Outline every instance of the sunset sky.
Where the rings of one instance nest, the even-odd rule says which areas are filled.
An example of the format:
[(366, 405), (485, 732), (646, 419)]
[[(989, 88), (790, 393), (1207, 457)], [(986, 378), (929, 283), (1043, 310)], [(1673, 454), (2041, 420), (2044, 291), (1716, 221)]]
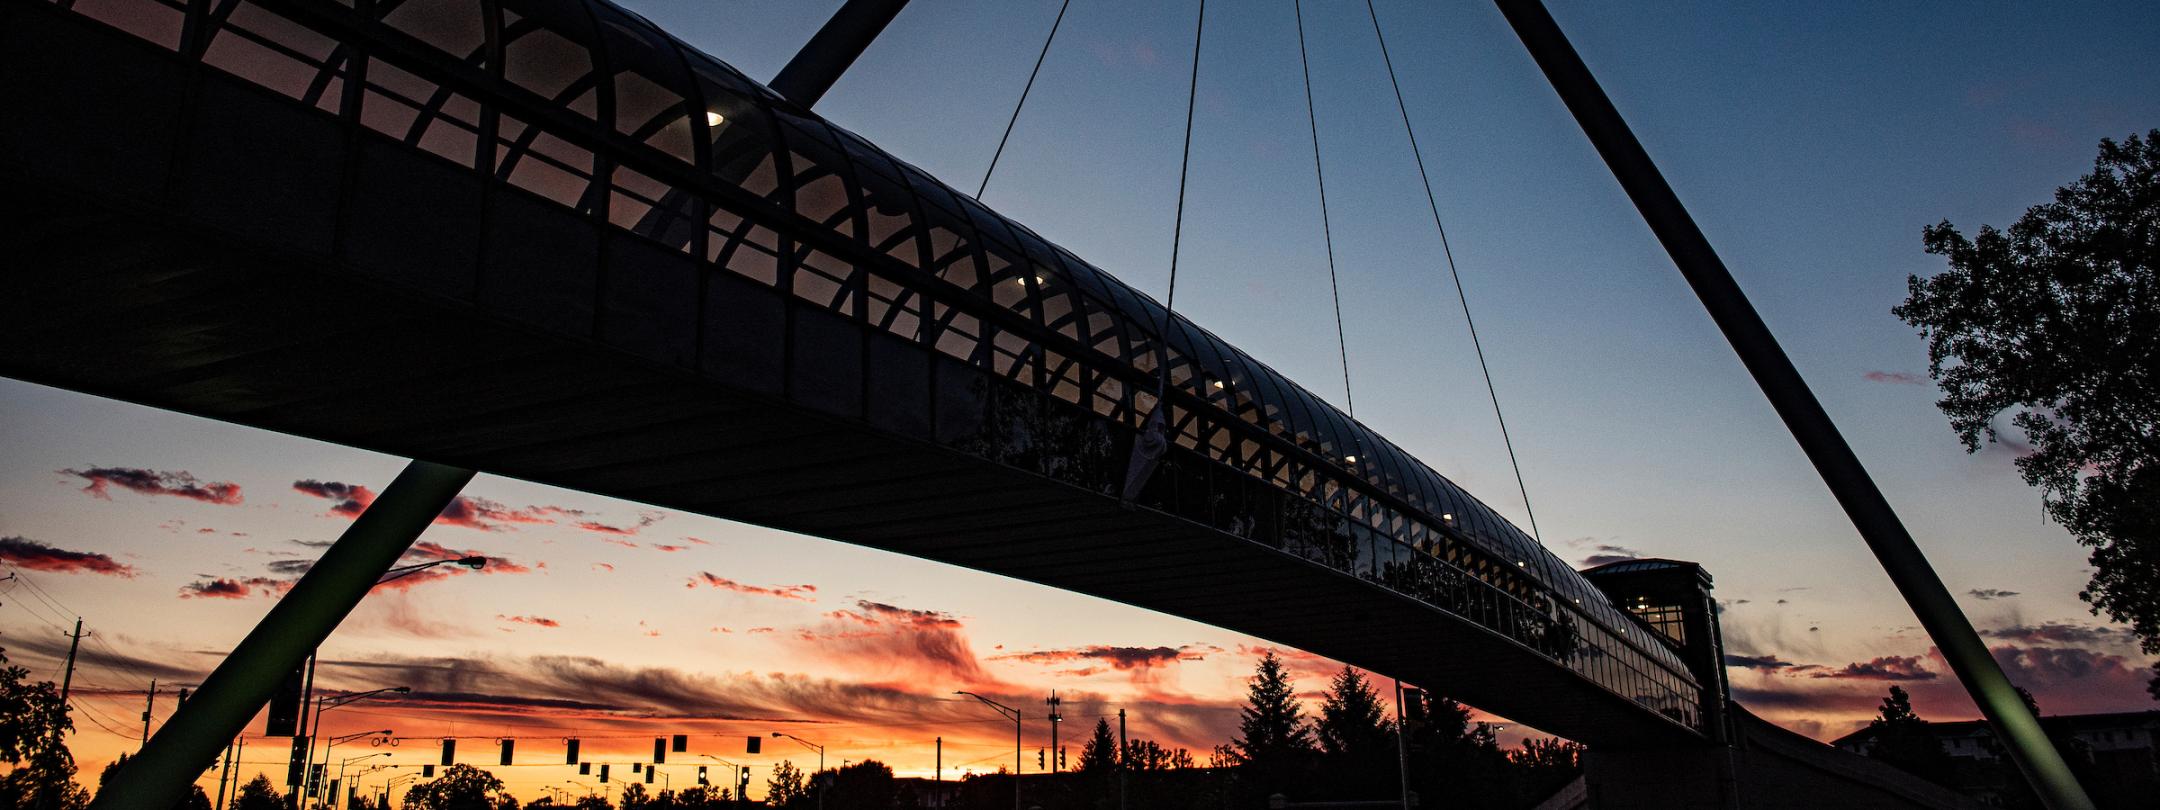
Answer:
[[(828, 765), (876, 757), (905, 775), (930, 775), (940, 735), (947, 777), (1011, 764), (1010, 722), (952, 691), (967, 688), (1024, 708), (1030, 771), (1050, 689), (1067, 697), (1063, 732), (1074, 758), (1095, 718), (1128, 710), (1132, 735), (1204, 751), (1229, 739), (1261, 639), (1019, 581), (852, 546), (482, 474), (415, 548), (414, 558), (485, 554), (487, 569), (410, 578), (372, 594), (322, 649), (321, 682), (334, 690), (410, 685), (415, 696), (332, 711), (330, 733), (394, 729), (387, 763), (434, 762), (439, 737), (459, 736), (461, 760), (493, 767), (496, 737), (517, 736), (520, 767), (496, 769), (527, 800), (566, 779), (561, 738), (582, 738), (587, 759), (629, 764), (660, 734), (691, 733), (693, 754), (662, 769), (680, 788), (704, 752), (755, 767), (754, 790), (781, 758), (814, 765), (816, 755), (781, 739), (746, 757), (742, 737), (783, 731), (829, 745)], [(1966, 455), (1934, 406), (1922, 342), (1891, 315), (1908, 275), (1941, 268), (1919, 249), (1923, 224), (2003, 224), (2089, 168), (2098, 141), (2160, 125), (2160, 74), (2149, 69), (2160, 21), (2143, 3), (1899, 4), (1664, 3), (1639, 16), (1615, 4), (1555, 0), (1553, 11), (2011, 673), (2051, 713), (2144, 710), (2151, 661), (2075, 597), (2088, 575), (2083, 553), (2015, 475), (2013, 445)], [(1854, 730), (1894, 682), (1932, 719), (1976, 714), (1916, 622), (1496, 11), (1486, 5), (1378, 3), (1547, 547), (1575, 564), (1639, 555), (1700, 561), (1716, 578), (1737, 699), (1764, 717), (1823, 740)], [(58, 680), (73, 619), (85, 620), (74, 748), (86, 779), (139, 740), (145, 686), (160, 682), (153, 723), (170, 715), (173, 686), (196, 684), (403, 460), (0, 378), (0, 562), (20, 579), (0, 584), (0, 645), (36, 679)], [(1305, 9), (1358, 418), (1528, 527), (1362, 3), (1316, 0)], [(1344, 402), (1289, 2), (1211, 7), (1203, 49), (1178, 310), (1334, 402)], [(1075, 1), (984, 201), (1160, 299), (1166, 282), (1193, 17), (1188, 4)], [(916, 2), (819, 105), (818, 111), (958, 187), (975, 189), (1058, 3)], [(626, 5), (754, 77), (771, 77), (838, 2), (642, 0)], [(249, 740), (246, 771), (282, 781), (284, 740)], [(1285, 649), (1310, 694), (1337, 664)]]

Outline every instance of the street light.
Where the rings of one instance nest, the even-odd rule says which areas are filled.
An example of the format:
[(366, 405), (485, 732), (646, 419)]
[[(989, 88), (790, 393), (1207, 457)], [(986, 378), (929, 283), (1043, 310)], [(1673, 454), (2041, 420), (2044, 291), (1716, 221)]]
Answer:
[[(340, 760), (339, 775), (336, 783), (339, 788), (350, 788), (350, 783), (345, 781), (345, 774), (347, 766), (352, 762), (383, 756), (390, 756), (392, 752), (378, 752)], [(329, 797), (331, 806), (342, 807), (346, 804), (341, 801), (339, 797), (334, 794)], [(385, 734), (390, 733), (384, 730)]]
[(1021, 785), (1020, 778), (1022, 767), (1022, 716), (1018, 710), (969, 691), (957, 691), (953, 694), (969, 696), (995, 709), (1015, 722), (1015, 767), (1013, 773), (1015, 805), (1015, 810), (1021, 810)]
[[(734, 769), (734, 777), (730, 783), (732, 790), (742, 790), (745, 786), (742, 777), (743, 766), (710, 754), (699, 754), (722, 765)], [(738, 803), (747, 806), (747, 796), (737, 796)]]
[(448, 564), (461, 566), (474, 570), (481, 570), (489, 559), (485, 557), (474, 556), (465, 558), (437, 560), (392, 568), (376, 583), (378, 585), (439, 566)]
[(395, 788), (401, 783), (415, 781), (420, 778), (420, 774), (404, 774), (391, 777), (385, 787), (384, 799), (386, 805), (395, 805)]
[[(391, 730), (386, 729), (360, 732), (329, 738), (326, 741), (322, 766), (326, 776), (331, 756), (331, 751), (336, 744), (372, 735), (387, 735), (395, 733)], [(312, 796), (322, 787), (319, 781), (313, 783), (313, 787), (304, 791), (303, 795)], [(320, 714), (318, 710), (318, 720)]]
[[(776, 731), (771, 733), (772, 738), (788, 738), (816, 751), (819, 755), (819, 763), (818, 770), (821, 775), (825, 768), (824, 762), (825, 750), (823, 746), (786, 733)], [(818, 781), (817, 807), (822, 810), (822, 800), (825, 790), (824, 781)], [(813, 781), (817, 781), (817, 777), (813, 777)]]
[[(371, 697), (386, 693), (408, 694), (411, 690), (409, 686), (398, 686), (381, 688), (355, 693), (317, 698), (314, 717), (307, 727), (320, 737), (320, 719), (323, 712)], [(306, 789), (313, 776), (313, 768), (309, 767), (303, 775), (303, 795), (310, 795)], [(329, 746), (325, 745), (323, 762), (326, 771), (329, 757)], [(313, 764), (312, 743), (310, 740), (309, 763)]]

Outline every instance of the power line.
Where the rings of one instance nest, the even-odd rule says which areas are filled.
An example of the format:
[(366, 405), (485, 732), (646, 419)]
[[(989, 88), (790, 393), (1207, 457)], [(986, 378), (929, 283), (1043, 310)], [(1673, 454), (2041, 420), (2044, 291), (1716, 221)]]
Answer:
[(1401, 89), (1371, 0), (1365, 0), (1398, 107), (1435, 224), (1440, 236), (1447, 265), (1459, 299), (1496, 416), (1532, 529), (1534, 538), (1542, 547), (1542, 540), (1497, 394), (1492, 375), (1480, 342), (1464, 289), (1437, 204), (1435, 194), (1417, 142)]
[(1332, 238), (1316, 113), (1313, 97), (1305, 34), (1302, 22), (1302, 0), (1294, 0), (1301, 67), (1311, 135), (1323, 233), (1341, 364), (1343, 374), (1347, 411), (1350, 418), (1355, 419), (1354, 397), (1351, 380), (1336, 263), (1332, 247)]
[[(1181, 247), (1182, 219), (1189, 173), (1190, 154), (1202, 41), (1204, 36), (1205, 0), (1199, 0), (1188, 97), (1173, 235), (1173, 245), (1161, 338), (1167, 346), (1169, 339), (1169, 319), (1174, 310), (1178, 262)], [(1167, 384), (1168, 364), (1164, 368), (1164, 379)]]
[(1028, 97), (1069, 6), (1071, 0), (1063, 0), (1058, 13), (1024, 87), (981, 182), (975, 197), (979, 202), (982, 197), (992, 176), (1014, 127)]

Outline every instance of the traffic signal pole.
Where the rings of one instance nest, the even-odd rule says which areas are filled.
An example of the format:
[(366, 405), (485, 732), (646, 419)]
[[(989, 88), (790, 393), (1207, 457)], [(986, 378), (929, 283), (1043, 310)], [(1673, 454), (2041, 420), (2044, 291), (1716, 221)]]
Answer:
[(301, 663), (336, 627), (473, 477), (475, 471), (413, 460), (207, 678), (197, 690), (123, 767), (114, 783), (126, 789), (101, 791), (91, 805), (92, 810), (168, 810), (180, 800), (185, 790), (269, 699), (281, 679)]
[(1918, 546), (1700, 230), (1540, 0), (1494, 0), (1496, 4), (1644, 218), (1858, 530), (2041, 799), (2052, 810), (2087, 810), (2094, 807)]

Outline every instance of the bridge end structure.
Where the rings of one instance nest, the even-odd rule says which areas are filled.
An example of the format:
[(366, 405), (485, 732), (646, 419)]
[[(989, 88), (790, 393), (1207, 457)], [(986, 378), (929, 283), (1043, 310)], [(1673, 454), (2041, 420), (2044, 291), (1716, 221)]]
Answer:
[(1706, 741), (1671, 745), (1593, 745), (1585, 756), (1585, 775), (1539, 806), (1540, 810), (1667, 808), (1711, 810), (1841, 807), (1846, 808), (1967, 808), (1980, 806), (1967, 797), (1883, 763), (1831, 747), (1758, 718), (1730, 700), (1718, 613), (1710, 574), (1697, 563), (1666, 559), (1635, 559), (1606, 564), (1580, 572), (1612, 600), (1671, 643), (1700, 685)]

